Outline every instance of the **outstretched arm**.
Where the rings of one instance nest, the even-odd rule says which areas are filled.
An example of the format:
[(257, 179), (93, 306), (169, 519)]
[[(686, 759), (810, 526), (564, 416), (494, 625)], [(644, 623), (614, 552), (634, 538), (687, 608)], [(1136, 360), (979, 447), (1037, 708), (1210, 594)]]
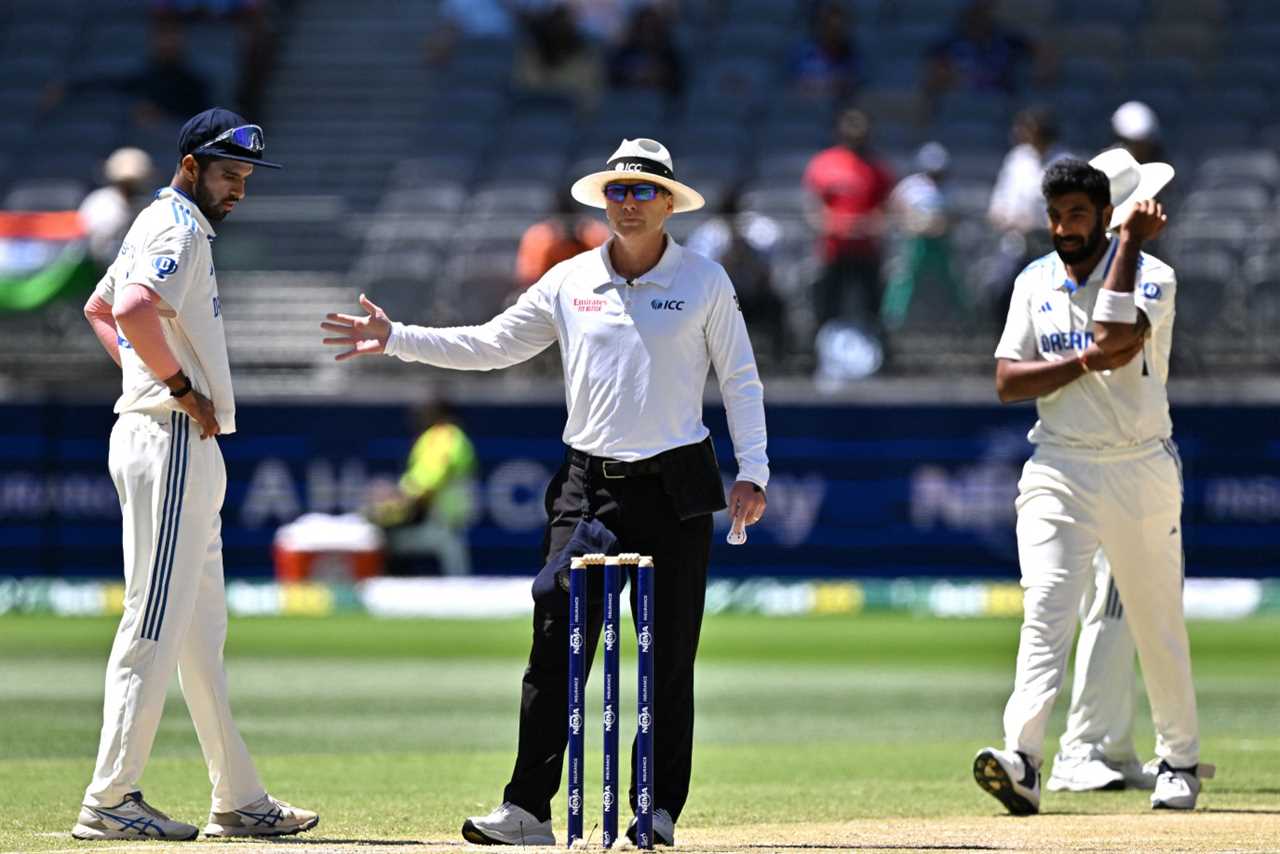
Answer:
[(557, 340), (557, 330), (553, 319), (551, 291), (541, 281), (524, 292), (515, 304), (485, 324), (465, 327), (431, 328), (393, 322), (382, 309), (362, 295), (361, 304), (368, 313), (365, 317), (330, 313), (321, 329), (338, 334), (323, 339), (324, 344), (346, 348), (336, 356), (339, 361), (361, 355), (385, 353), (407, 361), (419, 361), (439, 367), (463, 370), (491, 370), (518, 364), (540, 353)]

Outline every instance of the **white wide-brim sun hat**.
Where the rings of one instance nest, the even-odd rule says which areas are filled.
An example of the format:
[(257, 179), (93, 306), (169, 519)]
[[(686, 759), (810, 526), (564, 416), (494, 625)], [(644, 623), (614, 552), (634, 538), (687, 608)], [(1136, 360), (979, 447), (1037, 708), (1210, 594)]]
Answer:
[(705, 200), (696, 190), (676, 180), (671, 156), (665, 146), (653, 139), (639, 138), (632, 140), (625, 139), (606, 162), (607, 170), (581, 177), (572, 185), (571, 194), (576, 201), (595, 208), (607, 208), (603, 189), (607, 183), (621, 180), (632, 181), (649, 181), (670, 191), (673, 196), (673, 212), (678, 213), (698, 210), (704, 206)]
[(1110, 182), (1111, 203), (1114, 209), (1108, 230), (1113, 231), (1125, 222), (1133, 208), (1138, 202), (1153, 199), (1175, 176), (1175, 169), (1169, 163), (1155, 162), (1140, 164), (1125, 148), (1115, 148), (1103, 152), (1089, 161), (1090, 165), (1106, 174)]

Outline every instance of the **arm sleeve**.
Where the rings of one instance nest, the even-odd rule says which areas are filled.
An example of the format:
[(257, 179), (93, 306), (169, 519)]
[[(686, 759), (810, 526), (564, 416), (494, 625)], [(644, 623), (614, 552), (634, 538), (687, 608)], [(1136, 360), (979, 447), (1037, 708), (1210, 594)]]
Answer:
[(1028, 361), (1037, 359), (1038, 353), (1035, 343), (1035, 333), (1029, 301), (1029, 290), (1023, 277), (1018, 278), (1011, 298), (1005, 326), (994, 355), (998, 359), (1008, 359), (1018, 361)]
[(1148, 258), (1143, 257), (1138, 271), (1137, 282), (1134, 289), (1134, 301), (1137, 309), (1145, 314), (1153, 330), (1173, 321), (1176, 289), (1176, 277), (1173, 269), (1162, 263), (1154, 263)]
[(96, 288), (84, 307), (84, 313), (95, 335), (114, 362), (119, 366), (120, 361), (118, 337), (119, 333), (113, 316), (111, 304), (104, 299)]
[(113, 314), (117, 325), (141, 360), (157, 379), (162, 380), (174, 376), (181, 368), (165, 339), (158, 308), (159, 298), (146, 286), (133, 282), (125, 288), (113, 307)]
[(149, 239), (143, 251), (139, 252), (124, 285), (141, 284), (157, 294), (165, 304), (176, 312), (181, 312), (189, 284), (193, 279), (186, 267), (192, 260), (193, 241), (205, 238), (187, 226), (174, 224), (162, 230)]
[(707, 346), (718, 379), (738, 468), (737, 479), (752, 482), (763, 488), (768, 486), (769, 472), (766, 448), (767, 439), (762, 386), (745, 324), (734, 289), (726, 273), (722, 269), (717, 279), (706, 327)]
[(557, 340), (554, 312), (555, 287), (550, 277), (554, 276), (557, 284), (561, 274), (554, 269), (521, 295), (514, 305), (483, 325), (445, 328), (432, 328), (394, 323), (384, 353), (406, 361), (417, 361), (444, 368), (464, 370), (492, 370), (511, 366), (532, 358)]

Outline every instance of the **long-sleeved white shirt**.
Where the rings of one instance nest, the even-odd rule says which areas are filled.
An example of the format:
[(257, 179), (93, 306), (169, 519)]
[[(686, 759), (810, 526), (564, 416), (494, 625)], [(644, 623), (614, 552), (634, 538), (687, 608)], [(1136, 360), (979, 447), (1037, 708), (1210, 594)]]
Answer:
[(492, 370), (523, 362), (558, 341), (564, 367), (568, 416), (562, 439), (566, 444), (587, 454), (627, 461), (644, 459), (673, 448), (702, 441), (710, 433), (702, 421), (702, 398), (708, 370), (714, 364), (724, 403), (738, 467), (738, 478), (766, 487), (769, 476), (762, 388), (746, 328), (730, 278), (719, 264), (683, 248), (668, 236), (666, 250), (655, 268), (629, 283), (612, 269), (608, 254), (611, 241), (555, 266), (525, 292), (516, 304), (482, 326), (431, 328), (395, 323), (384, 352), (402, 359), (462, 370)]

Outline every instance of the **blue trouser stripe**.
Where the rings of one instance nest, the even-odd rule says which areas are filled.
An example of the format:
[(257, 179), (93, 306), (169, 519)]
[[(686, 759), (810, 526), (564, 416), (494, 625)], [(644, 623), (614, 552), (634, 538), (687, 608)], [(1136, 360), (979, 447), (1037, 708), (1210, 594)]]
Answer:
[(170, 540), (164, 573), (155, 633), (157, 640), (164, 618), (172, 573), (177, 537), (185, 495), (185, 482), (188, 466), (189, 446), (189, 432), (190, 418), (184, 415), (179, 415), (180, 446), (179, 477), (176, 509), (173, 517), (172, 534)]
[(185, 441), (187, 418), (174, 411), (171, 415), (171, 441), (166, 476), (166, 494), (162, 512), (160, 528), (155, 544), (148, 600), (144, 615), (142, 638), (152, 640), (158, 640), (163, 607), (163, 600), (167, 592), (167, 578), (182, 500), (179, 471), (185, 476), (186, 445)]
[(167, 462), (165, 482), (166, 491), (160, 518), (160, 523), (153, 549), (153, 564), (151, 569), (147, 602), (144, 614), (142, 638), (153, 639), (150, 631), (155, 603), (160, 585), (160, 576), (161, 559), (167, 540), (170, 512), (173, 499), (173, 486), (177, 455), (176, 439), (177, 431), (177, 413), (173, 412), (170, 419), (171, 433), (171, 442)]

